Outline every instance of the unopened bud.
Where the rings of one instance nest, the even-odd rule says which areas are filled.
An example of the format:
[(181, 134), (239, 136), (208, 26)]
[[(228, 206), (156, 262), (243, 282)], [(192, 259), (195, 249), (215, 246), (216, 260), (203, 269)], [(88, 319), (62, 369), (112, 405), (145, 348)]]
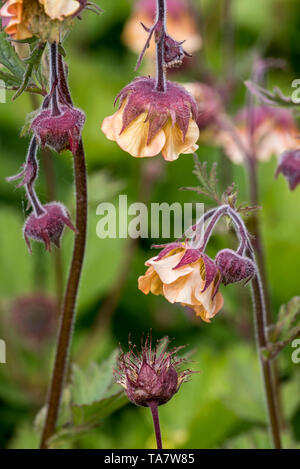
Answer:
[(282, 154), (280, 158), (275, 176), (276, 178), (281, 173), (284, 175), (288, 182), (290, 190), (294, 190), (300, 182), (300, 150), (296, 150), (294, 151), (287, 151)]
[(236, 252), (230, 249), (224, 249), (219, 252), (216, 257), (215, 260), (217, 266), (222, 275), (222, 281), (225, 286), (232, 283), (236, 283), (244, 280), (246, 284), (256, 273), (256, 268), (254, 262), (250, 258), (240, 255)]

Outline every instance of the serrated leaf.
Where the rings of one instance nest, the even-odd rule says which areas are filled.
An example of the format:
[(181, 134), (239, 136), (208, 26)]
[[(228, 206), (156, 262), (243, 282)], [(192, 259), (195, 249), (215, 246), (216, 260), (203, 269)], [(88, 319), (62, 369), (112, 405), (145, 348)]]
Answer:
[(40, 65), (41, 60), (46, 46), (46, 43), (39, 43), (33, 50), (30, 56), (26, 59), (24, 61), (27, 65), (27, 66), (23, 75), (22, 83), (21, 84), (19, 88), (13, 97), (13, 100), (17, 99), (21, 94), (25, 91), (29, 84), (34, 70), (37, 70)]
[(73, 366), (72, 382), (71, 388), (72, 402), (72, 415), (74, 425), (79, 426), (93, 425), (122, 406), (128, 401), (120, 387), (114, 383), (113, 375), (113, 371), (116, 366), (118, 352), (116, 349), (109, 358), (100, 364), (95, 363), (91, 363), (87, 370), (83, 371), (76, 365)]

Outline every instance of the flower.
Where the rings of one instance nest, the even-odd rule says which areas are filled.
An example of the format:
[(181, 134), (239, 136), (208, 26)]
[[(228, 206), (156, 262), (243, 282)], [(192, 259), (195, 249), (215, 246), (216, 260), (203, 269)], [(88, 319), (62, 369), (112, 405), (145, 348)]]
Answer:
[(50, 20), (63, 22), (67, 18), (73, 16), (80, 11), (85, 6), (81, 3), (85, 0), (33, 0), (29, 2), (24, 0), (6, 0), (0, 11), (0, 16), (4, 21), (5, 32), (17, 40), (24, 40), (32, 37), (32, 22), (34, 22), (34, 17), (37, 15), (45, 14)]
[(58, 317), (58, 309), (56, 301), (53, 298), (41, 293), (36, 293), (17, 298), (12, 305), (12, 320), (18, 333), (24, 338), (29, 345), (37, 346), (54, 336)]
[(236, 283), (244, 280), (246, 283), (252, 279), (256, 272), (256, 268), (253, 261), (247, 257), (241, 255), (234, 251), (230, 249), (222, 249), (216, 256), (215, 262), (222, 275), (222, 281), (225, 286), (232, 283)]
[(194, 99), (184, 88), (177, 84), (167, 81), (166, 86), (166, 92), (155, 91), (155, 79), (147, 77), (138, 77), (121, 91), (116, 100), (120, 99), (120, 108), (115, 114), (104, 119), (102, 126), (102, 130), (109, 139), (117, 142), (122, 149), (135, 157), (151, 157), (157, 155), (161, 152), (166, 161), (176, 160), (180, 154), (193, 153), (198, 147), (196, 143), (199, 137), (199, 129), (196, 123), (197, 109)]
[[(257, 160), (262, 161), (266, 161), (270, 159), (272, 155), (280, 155), (283, 151), (296, 149), (299, 147), (298, 130), (292, 114), (289, 110), (276, 108), (271, 108), (262, 106), (254, 108), (252, 112), (253, 118), (253, 141)], [(236, 141), (228, 131), (220, 131), (217, 137), (217, 142), (224, 147), (225, 152), (232, 161), (236, 163), (241, 163), (245, 160), (243, 154)], [(244, 109), (237, 114), (235, 119), (236, 125), (235, 130), (246, 150), (251, 154), (251, 139), (249, 135), (249, 127), (248, 123), (249, 111)]]
[(178, 351), (184, 347), (179, 347), (167, 352), (169, 341), (165, 338), (158, 341), (154, 350), (152, 350), (152, 341), (150, 336), (147, 336), (144, 345), (142, 339), (141, 352), (138, 351), (136, 347), (129, 342), (129, 352), (126, 353), (122, 352), (118, 359), (117, 368), (114, 372), (116, 382), (124, 388), (128, 398), (132, 402), (137, 405), (146, 407), (152, 404), (159, 406), (168, 402), (178, 391), (182, 383), (186, 382), (188, 377), (193, 372), (189, 370), (178, 371), (179, 367), (185, 360), (176, 356)]
[(300, 150), (299, 150), (285, 152), (280, 156), (277, 169), (275, 176), (276, 178), (281, 172), (285, 177), (289, 184), (290, 190), (294, 190), (300, 182)]
[[(201, 48), (202, 40), (198, 30), (195, 18), (186, 0), (167, 0), (168, 15), (167, 20), (167, 28), (170, 36), (179, 41), (186, 40), (185, 45), (187, 50), (191, 53), (196, 51)], [(126, 24), (123, 33), (123, 40), (128, 47), (136, 53), (140, 53), (146, 40), (147, 36), (140, 23), (149, 26), (154, 23), (156, 15), (156, 0), (139, 0), (136, 5), (133, 14)], [(147, 51), (153, 58), (155, 54), (155, 48), (152, 43)]]
[(149, 267), (145, 274), (139, 277), (138, 282), (139, 289), (146, 294), (150, 292), (156, 295), (163, 295), (171, 303), (179, 303), (184, 306), (192, 308), (199, 317), (206, 322), (210, 322), (213, 317), (218, 313), (223, 306), (223, 299), (222, 295), (218, 290), (221, 279), (221, 275), (214, 261), (198, 249), (191, 249), (187, 243), (174, 242), (169, 244), (161, 251), (159, 255), (148, 260), (145, 265)]
[(5, 20), (2, 25), (5, 27), (5, 32), (12, 37), (17, 40), (22, 40), (31, 37), (32, 35), (28, 29), (23, 19), (23, 0), (6, 0), (0, 11), (0, 17)]
[(55, 244), (58, 247), (60, 247), (60, 240), (64, 230), (65, 226), (67, 226), (76, 233), (78, 232), (71, 222), (66, 208), (61, 203), (53, 202), (43, 206), (44, 213), (38, 216), (35, 212), (32, 212), (26, 221), (23, 230), (24, 238), (31, 253), (30, 239), (36, 241), (45, 243), (46, 250), (51, 251), (51, 243)]
[(74, 155), (76, 154), (81, 136), (82, 129), (85, 122), (85, 115), (81, 110), (65, 105), (60, 105), (60, 114), (56, 115), (52, 115), (52, 109), (42, 109), (32, 122), (31, 127), (42, 146), (46, 145), (53, 149), (59, 153), (68, 148)]

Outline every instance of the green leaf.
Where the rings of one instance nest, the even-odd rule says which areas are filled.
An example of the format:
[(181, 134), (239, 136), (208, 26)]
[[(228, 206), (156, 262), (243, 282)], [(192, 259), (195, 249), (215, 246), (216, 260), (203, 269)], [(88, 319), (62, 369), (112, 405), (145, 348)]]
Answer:
[(25, 68), (21, 60), (15, 51), (15, 50), (11, 44), (7, 39), (6, 33), (2, 32), (0, 34), (0, 63), (17, 79), (21, 82), (24, 74)]
[(28, 86), (34, 70), (36, 70), (39, 68), (43, 53), (45, 49), (46, 45), (46, 43), (38, 43), (36, 47), (33, 50), (29, 58), (25, 59), (24, 61), (27, 65), (25, 72), (23, 76), (22, 82), (19, 88), (13, 97), (13, 100), (17, 99), (26, 89)]
[(114, 383), (113, 375), (113, 371), (116, 366), (118, 352), (117, 350), (112, 353), (110, 357), (99, 365), (95, 363), (91, 363), (87, 370), (83, 371), (76, 365), (73, 366), (72, 382), (71, 388), (72, 402), (72, 413), (74, 425), (78, 426), (94, 424), (127, 403), (127, 399), (119, 386)]

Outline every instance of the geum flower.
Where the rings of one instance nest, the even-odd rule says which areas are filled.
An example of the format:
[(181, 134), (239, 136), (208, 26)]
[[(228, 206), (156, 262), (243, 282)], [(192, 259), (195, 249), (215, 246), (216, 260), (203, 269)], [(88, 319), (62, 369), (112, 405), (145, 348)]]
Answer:
[(115, 100), (120, 100), (119, 110), (115, 114), (104, 119), (102, 129), (108, 139), (116, 141), (123, 150), (135, 157), (151, 157), (157, 155), (161, 152), (166, 161), (175, 161), (181, 153), (185, 154), (195, 152), (198, 147), (196, 143), (199, 138), (199, 129), (196, 122), (197, 116), (197, 108), (196, 103), (192, 96), (180, 85), (167, 81), (165, 92), (157, 91), (155, 87), (155, 79), (147, 77), (138, 77), (121, 91)]
[[(235, 131), (247, 152), (252, 156), (252, 142), (254, 145), (255, 158), (259, 161), (267, 161), (274, 155), (279, 156), (283, 151), (297, 149), (299, 146), (299, 132), (292, 114), (288, 109), (272, 108), (264, 106), (253, 108), (251, 118), (252, 124), (252, 137), (250, 137), (249, 124), (249, 118), (250, 114), (248, 109), (244, 109), (239, 112), (235, 119)], [(234, 137), (226, 130), (223, 130), (217, 136), (217, 142), (223, 146), (224, 150), (230, 159), (235, 163), (242, 163), (244, 160), (244, 156)]]
[[(168, 33), (178, 41), (185, 40), (185, 47), (191, 54), (201, 48), (202, 40), (198, 30), (197, 23), (189, 5), (186, 0), (167, 0), (168, 15), (167, 16), (167, 27)], [(146, 36), (145, 30), (141, 27), (141, 23), (148, 27), (155, 22), (156, 14), (156, 0), (139, 0), (136, 4), (134, 11), (131, 17), (126, 23), (123, 34), (123, 39), (126, 45), (138, 54), (143, 47), (145, 42)], [(146, 52), (154, 58), (155, 53), (155, 48), (152, 43)]]
[(218, 313), (223, 306), (223, 299), (222, 295), (218, 290), (222, 277), (214, 261), (198, 249), (193, 249), (186, 243), (175, 242), (167, 245), (159, 254), (159, 255), (148, 260), (145, 265), (149, 267), (145, 274), (138, 279), (139, 289), (146, 294), (150, 292), (156, 295), (163, 295), (171, 303), (179, 303), (184, 306), (192, 308), (199, 317), (206, 322), (210, 322), (213, 317)]
[(277, 178), (280, 173), (282, 173), (288, 182), (290, 190), (293, 191), (300, 183), (300, 149), (296, 149), (298, 150), (284, 152), (279, 158), (278, 165), (275, 176)]
[(32, 33), (30, 30), (30, 22), (33, 15), (33, 6), (36, 10), (36, 5), (40, 5), (43, 9), (46, 15), (52, 20), (62, 21), (66, 18), (71, 17), (80, 11), (85, 0), (36, 0), (32, 2), (24, 0), (6, 0), (0, 11), (0, 16), (4, 21), (5, 32), (17, 40), (23, 40), (32, 37)]

